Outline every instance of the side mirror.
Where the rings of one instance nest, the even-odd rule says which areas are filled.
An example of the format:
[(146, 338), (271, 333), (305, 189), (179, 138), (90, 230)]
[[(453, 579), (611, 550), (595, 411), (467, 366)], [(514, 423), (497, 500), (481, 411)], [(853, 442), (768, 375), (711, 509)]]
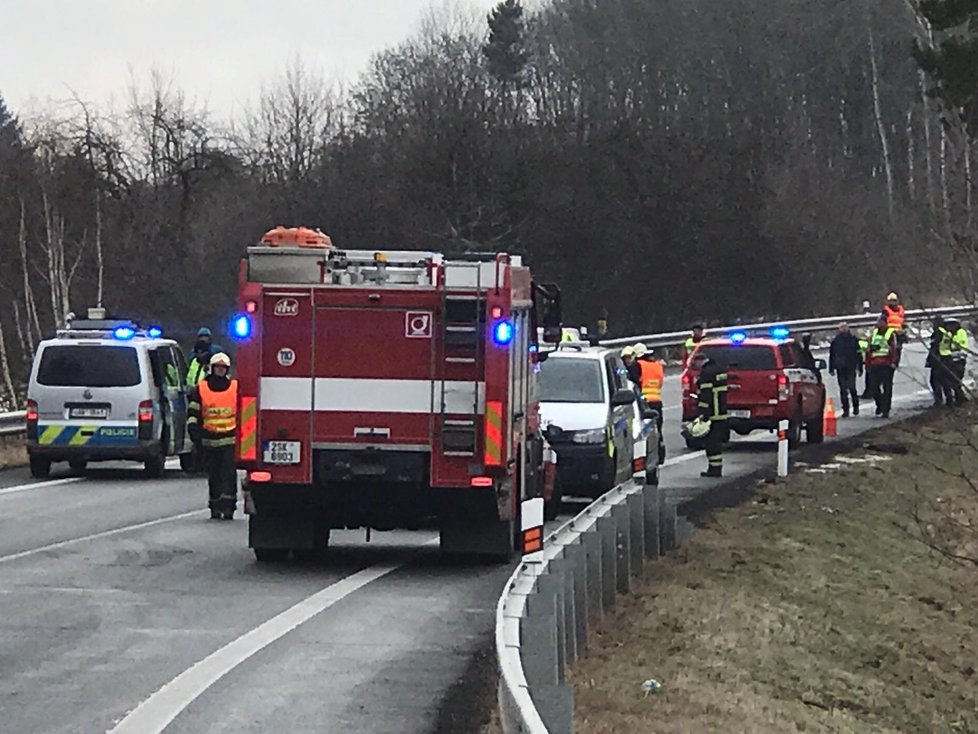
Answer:
[(826, 369), (827, 365), (826, 361), (820, 358), (815, 360), (815, 368), (818, 370), (822, 370)]
[(625, 388), (623, 388), (616, 391), (612, 397), (611, 404), (613, 407), (617, 407), (629, 405), (635, 402), (636, 396), (633, 390)]

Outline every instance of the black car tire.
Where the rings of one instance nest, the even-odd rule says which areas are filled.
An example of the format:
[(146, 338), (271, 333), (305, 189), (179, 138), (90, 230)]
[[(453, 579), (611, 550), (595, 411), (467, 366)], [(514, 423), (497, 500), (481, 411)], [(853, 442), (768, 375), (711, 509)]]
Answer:
[(49, 458), (31, 455), (29, 460), (30, 466), (30, 473), (33, 478), (42, 479), (49, 477), (52, 462)]
[(803, 423), (800, 404), (794, 415), (789, 421), (787, 436), (788, 446), (789, 450), (794, 450), (798, 448), (801, 442), (801, 435)]
[(87, 461), (82, 459), (82, 460), (69, 460), (69, 466), (71, 470), (77, 473), (81, 473), (85, 471), (87, 466)]

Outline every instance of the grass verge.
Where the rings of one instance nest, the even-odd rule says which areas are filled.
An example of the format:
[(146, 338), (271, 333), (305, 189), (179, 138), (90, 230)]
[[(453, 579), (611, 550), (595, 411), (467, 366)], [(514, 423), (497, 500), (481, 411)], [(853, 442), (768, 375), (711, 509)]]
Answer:
[[(975, 413), (963, 412), (950, 417), (934, 415), (911, 426), (883, 428), (822, 467), (803, 468), (782, 484), (760, 486), (744, 504), (712, 514), (685, 548), (646, 568), (645, 576), (591, 632), (589, 654), (570, 671), (576, 699), (576, 732), (978, 732), (978, 567), (951, 561), (945, 553), (978, 556), (978, 493), (969, 477), (978, 477), (978, 432)], [(662, 692), (645, 696), (640, 684), (651, 677), (662, 682)]]
[(22, 439), (4, 439), (0, 438), (0, 469), (18, 467), (27, 465), (28, 461), (27, 453)]

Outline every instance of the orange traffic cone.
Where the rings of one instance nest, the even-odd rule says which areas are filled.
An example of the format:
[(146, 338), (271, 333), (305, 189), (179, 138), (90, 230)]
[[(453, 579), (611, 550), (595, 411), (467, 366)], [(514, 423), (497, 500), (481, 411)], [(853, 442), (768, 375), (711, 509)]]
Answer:
[(823, 435), (826, 437), (832, 437), (837, 436), (837, 417), (834, 404), (834, 400), (828, 397), (823, 417)]

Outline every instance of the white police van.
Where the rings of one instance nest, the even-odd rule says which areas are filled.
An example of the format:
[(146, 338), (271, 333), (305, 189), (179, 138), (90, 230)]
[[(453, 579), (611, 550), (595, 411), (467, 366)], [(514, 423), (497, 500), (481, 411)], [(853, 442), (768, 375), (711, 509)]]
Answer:
[(664, 446), (658, 426), (658, 415), (638, 400), (617, 350), (591, 346), (577, 342), (565, 342), (547, 354), (541, 365), (539, 392), (540, 415), (548, 442), (557, 453), (557, 485), (555, 495), (597, 497), (633, 476), (654, 485), (659, 483), (659, 469), (664, 457)]
[(159, 327), (142, 328), (130, 320), (105, 319), (101, 309), (91, 309), (87, 320), (74, 319), (53, 338), (39, 343), (31, 369), (27, 405), (27, 444), (31, 473), (36, 479), (48, 476), (53, 462), (66, 461), (74, 471), (83, 471), (89, 462), (120, 460), (142, 461), (149, 476), (161, 476), (167, 456), (179, 456), (182, 469), (192, 469), (191, 444), (187, 430), (188, 388), (185, 382), (187, 367), (183, 351), (175, 341), (164, 338)]

